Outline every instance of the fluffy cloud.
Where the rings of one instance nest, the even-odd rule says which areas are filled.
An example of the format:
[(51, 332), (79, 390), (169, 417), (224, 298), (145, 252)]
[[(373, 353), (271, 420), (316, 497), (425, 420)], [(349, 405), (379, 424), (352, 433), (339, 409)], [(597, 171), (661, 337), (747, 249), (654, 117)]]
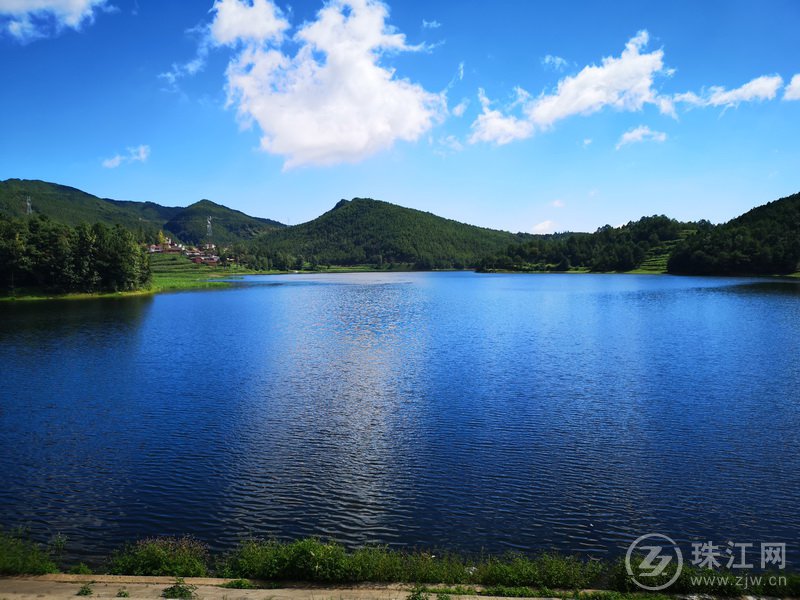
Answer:
[(616, 146), (617, 150), (628, 144), (634, 143), (638, 143), (646, 141), (652, 141), (660, 143), (666, 141), (667, 137), (666, 133), (651, 130), (648, 126), (640, 126), (623, 133)]
[(701, 96), (691, 92), (675, 95), (674, 102), (681, 102), (696, 106), (707, 106), (728, 108), (737, 106), (743, 102), (761, 101), (774, 99), (783, 84), (783, 78), (777, 75), (763, 76), (754, 79), (740, 87), (730, 90), (717, 86), (710, 87), (707, 93)]
[(217, 44), (224, 45), (233, 45), (243, 42), (250, 42), (281, 41), (284, 33), (290, 26), (276, 6), (268, 0), (252, 0), (252, 4), (248, 4), (239, 0), (216, 0), (212, 9), (216, 14), (210, 28), (211, 35)]
[(641, 31), (627, 43), (620, 57), (608, 57), (603, 59), (601, 65), (589, 65), (574, 76), (561, 79), (554, 93), (542, 95), (525, 108), (528, 117), (538, 127), (546, 128), (561, 120), (574, 115), (589, 115), (609, 106), (624, 111), (640, 111), (646, 103), (657, 104), (657, 93), (652, 89), (654, 76), (664, 70), (663, 51), (659, 50), (648, 53), (642, 53), (650, 38), (646, 31)]
[(664, 113), (670, 114), (673, 108), (659, 96), (653, 88), (654, 79), (657, 74), (667, 74), (664, 66), (662, 49), (643, 53), (650, 37), (646, 31), (642, 31), (629, 41), (620, 56), (603, 58), (601, 65), (586, 66), (576, 75), (563, 78), (552, 93), (543, 93), (535, 99), (523, 90), (517, 90), (518, 100), (515, 104), (522, 106), (520, 118), (492, 109), (481, 91), (483, 112), (473, 124), (473, 136), (469, 139), (472, 143), (483, 141), (501, 144), (531, 136), (536, 129), (547, 129), (559, 121), (575, 115), (588, 115), (609, 107), (622, 111), (640, 111), (647, 104), (655, 105)]
[(482, 112), (471, 125), (472, 133), (469, 139), (470, 143), (486, 142), (498, 145), (504, 145), (516, 140), (524, 139), (533, 135), (534, 128), (532, 123), (524, 119), (518, 118), (512, 115), (506, 115), (496, 109), (491, 108), (491, 102), (485, 94), (484, 89), (479, 89), (479, 99), (482, 106)]
[(792, 78), (790, 83), (786, 87), (784, 91), (783, 100), (800, 100), (800, 74), (795, 74)]
[[(331, 0), (319, 12), (315, 20), (303, 24), (291, 39), (298, 48), (294, 55), (282, 52), (280, 44), (285, 22), (267, 0), (247, 5), (240, 0), (227, 0), (216, 5), (212, 32), (225, 31), (219, 37), (213, 33), (216, 43), (241, 44), (242, 48), (227, 68), (228, 103), (237, 109), (243, 125), (257, 124), (262, 133), (261, 146), (265, 151), (286, 157), (285, 168), (303, 165), (328, 165), (345, 162), (356, 162), (392, 146), (398, 140), (417, 141), (447, 112), (444, 95), (427, 92), (422, 86), (396, 76), (395, 71), (382, 65), (381, 60), (388, 54), (418, 51), (425, 47), (407, 45), (404, 35), (387, 25), (388, 8), (376, 0)], [(268, 13), (260, 16), (262, 25), (273, 20), (272, 35), (262, 35), (269, 30), (263, 26), (254, 35), (252, 26), (219, 10), (222, 5), (231, 2), (242, 5), (236, 9)], [(217, 23), (226, 18), (225, 28)]]
[(127, 164), (135, 162), (146, 162), (150, 154), (150, 147), (147, 145), (142, 145), (135, 147), (129, 147), (125, 155), (118, 154), (111, 158), (102, 161), (102, 166), (109, 169), (116, 168), (123, 164)]
[[(663, 50), (645, 51), (649, 41), (649, 33), (643, 30), (630, 39), (619, 56), (606, 57), (597, 65), (586, 66), (576, 75), (562, 78), (554, 90), (533, 97), (523, 90), (517, 90), (518, 100), (502, 110), (492, 107), (482, 90), (478, 91), (483, 110), (472, 125), (471, 143), (488, 142), (500, 145), (532, 136), (535, 132), (551, 128), (559, 121), (578, 115), (590, 115), (609, 108), (623, 112), (639, 112), (649, 105), (654, 107), (663, 115), (676, 117), (676, 105), (729, 108), (747, 102), (774, 100), (783, 85), (783, 80), (778, 74), (758, 77), (740, 87), (729, 90), (718, 86), (710, 87), (701, 94), (691, 92), (669, 95), (660, 94), (654, 86), (657, 77), (672, 77), (676, 70), (665, 67)], [(643, 140), (663, 141), (664, 134), (640, 127), (624, 134), (617, 147)], [(800, 76), (795, 76), (784, 92), (784, 100), (800, 99)], [(542, 60), (543, 64), (556, 68), (564, 64), (559, 57), (548, 55)]]
[(96, 10), (111, 10), (107, 4), (107, 0), (0, 0), (0, 28), (20, 41), (25, 42), (46, 36), (52, 32), (58, 33), (65, 28), (79, 30), (84, 23), (92, 21)]

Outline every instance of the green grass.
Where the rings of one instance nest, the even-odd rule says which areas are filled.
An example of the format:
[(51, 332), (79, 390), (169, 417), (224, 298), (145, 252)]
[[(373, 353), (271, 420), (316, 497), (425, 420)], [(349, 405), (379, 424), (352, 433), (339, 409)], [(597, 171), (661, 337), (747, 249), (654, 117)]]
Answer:
[(37, 575), (57, 572), (57, 567), (49, 552), (29, 539), (23, 530), (8, 533), (0, 530), (0, 575)]
[(110, 561), (109, 574), (120, 575), (168, 576), (183, 577), (203, 577), (208, 575), (209, 556), (207, 546), (190, 536), (182, 537), (167, 537), (143, 539), (128, 545), (113, 554)]
[(240, 271), (230, 268), (213, 267), (194, 263), (185, 256), (178, 254), (154, 254), (150, 256), (152, 276), (151, 290), (155, 292), (171, 291), (186, 289), (220, 288), (229, 287), (230, 283), (213, 280), (216, 278), (239, 274), (246, 271)]

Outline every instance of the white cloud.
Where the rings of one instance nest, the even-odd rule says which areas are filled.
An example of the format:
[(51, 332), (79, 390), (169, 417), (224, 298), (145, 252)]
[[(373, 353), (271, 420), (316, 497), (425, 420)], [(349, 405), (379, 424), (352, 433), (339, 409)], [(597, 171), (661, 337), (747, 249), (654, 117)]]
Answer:
[(459, 81), (462, 81), (464, 77), (464, 72), (465, 64), (463, 61), (459, 63), (458, 70), (458, 77)]
[(479, 89), (479, 100), (482, 106), (482, 112), (471, 125), (472, 133), (469, 139), (470, 143), (486, 142), (498, 145), (504, 145), (516, 140), (525, 139), (533, 135), (534, 129), (533, 124), (526, 120), (510, 115), (505, 115), (498, 110), (491, 108), (491, 102), (487, 97), (483, 89)]
[(585, 149), (593, 143), (593, 140), (590, 138), (586, 138), (582, 141), (582, 145)]
[(215, 0), (212, 10), (216, 13), (210, 28), (211, 36), (217, 44), (231, 46), (245, 42), (260, 42), (273, 41), (280, 42), (284, 33), (291, 26), (283, 17), (280, 10), (269, 0), (250, 0), (252, 4), (238, 0)]
[(703, 96), (690, 92), (675, 95), (673, 99), (676, 103), (680, 102), (696, 106), (707, 107), (707, 106), (728, 108), (737, 106), (743, 102), (761, 101), (774, 99), (783, 84), (783, 79), (778, 75), (761, 76), (754, 79), (738, 88), (727, 90), (723, 87), (713, 85)]
[(187, 34), (200, 36), (195, 57), (186, 63), (174, 63), (169, 71), (159, 74), (159, 77), (167, 82), (167, 91), (178, 91), (178, 81), (184, 77), (193, 76), (204, 69), (211, 49), (220, 46), (236, 46), (245, 43), (282, 42), (284, 34), (291, 25), (284, 19), (280, 10), (269, 0), (215, 0), (212, 10), (216, 12), (212, 24), (199, 26), (188, 30)]
[(542, 59), (542, 63), (545, 67), (549, 67), (556, 71), (563, 71), (569, 64), (567, 60), (559, 56), (552, 55), (548, 54)]
[(0, 30), (4, 30), (21, 42), (26, 42), (46, 36), (52, 33), (58, 33), (67, 27), (78, 31), (86, 21), (91, 23), (97, 10), (109, 11), (114, 10), (107, 4), (107, 0), (0, 0)]
[(428, 29), (436, 29), (441, 27), (441, 23), (435, 20), (428, 21), (424, 19), (422, 21), (422, 27)]
[(783, 100), (800, 100), (800, 74), (795, 74), (792, 78), (790, 83), (786, 86), (783, 97)]
[(563, 78), (552, 93), (543, 93), (534, 99), (522, 89), (517, 90), (518, 99), (515, 105), (521, 106), (521, 115), (518, 117), (495, 110), (491, 110), (483, 92), (479, 93), (484, 110), (472, 126), (474, 132), (470, 142), (485, 141), (500, 144), (529, 137), (538, 129), (548, 129), (559, 121), (575, 115), (589, 115), (608, 107), (623, 111), (633, 112), (640, 111), (647, 104), (655, 105), (666, 114), (671, 114), (671, 105), (664, 102), (653, 87), (655, 76), (665, 72), (662, 49), (643, 54), (649, 39), (647, 31), (641, 31), (629, 41), (619, 57), (608, 57), (603, 59), (601, 65), (586, 66), (576, 75)]
[(616, 146), (617, 150), (628, 144), (634, 143), (638, 143), (646, 141), (652, 141), (661, 143), (667, 140), (667, 133), (652, 130), (647, 126), (640, 126), (623, 133)]
[(550, 205), (556, 208), (561, 208), (565, 207), (565, 203), (564, 201), (560, 199), (555, 199)]
[(655, 75), (664, 70), (663, 51), (659, 49), (649, 53), (642, 53), (650, 38), (646, 31), (641, 31), (628, 42), (620, 57), (603, 58), (601, 66), (593, 65), (585, 67), (577, 75), (561, 79), (554, 93), (542, 95), (525, 108), (529, 118), (537, 127), (546, 128), (563, 119), (578, 114), (587, 115), (597, 112), (608, 106), (624, 111), (640, 111), (646, 103), (657, 104), (657, 92), (652, 88)]
[(532, 232), (535, 234), (544, 234), (553, 233), (555, 229), (556, 223), (550, 220), (546, 220), (533, 226)]
[(469, 99), (464, 99), (451, 110), (452, 114), (457, 117), (462, 117), (469, 105)]
[[(242, 43), (243, 47), (227, 68), (228, 103), (236, 107), (243, 126), (256, 123), (262, 132), (261, 146), (265, 151), (286, 157), (285, 168), (303, 165), (329, 165), (345, 162), (356, 162), (392, 146), (398, 140), (417, 141), (446, 113), (445, 95), (430, 93), (419, 85), (398, 77), (393, 70), (382, 65), (381, 60), (388, 54), (423, 50), (424, 46), (410, 46), (403, 35), (387, 24), (388, 8), (376, 0), (330, 0), (319, 12), (315, 20), (303, 24), (291, 40), (300, 48), (293, 56), (280, 51), (280, 37), (254, 39), (249, 26), (243, 26), (238, 37), (235, 27), (226, 29), (225, 39), (231, 44)], [(211, 31), (221, 15), (217, 9)], [(268, 0), (263, 0), (259, 5), (262, 11)]]
[(123, 164), (127, 164), (135, 162), (146, 162), (150, 154), (150, 147), (147, 145), (138, 145), (140, 146), (127, 148), (127, 154), (124, 155), (118, 154), (111, 158), (102, 161), (102, 166), (111, 169), (119, 167)]

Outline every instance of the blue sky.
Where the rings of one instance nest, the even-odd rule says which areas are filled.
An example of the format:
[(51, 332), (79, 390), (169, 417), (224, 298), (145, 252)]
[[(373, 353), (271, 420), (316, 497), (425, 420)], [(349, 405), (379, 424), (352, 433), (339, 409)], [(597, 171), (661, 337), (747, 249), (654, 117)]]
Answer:
[(248, 213), (294, 224), (319, 216), (341, 198), (368, 196), (489, 227), (532, 232), (585, 230), (661, 212), (680, 219), (725, 221), (756, 205), (800, 191), (800, 5), (797, 1), (614, 2), (442, 1), (380, 3), (370, 0), (301, 0), (288, 4), (279, 0), (0, 0), (0, 178), (36, 178), (74, 186), (100, 196), (184, 206), (205, 197)]

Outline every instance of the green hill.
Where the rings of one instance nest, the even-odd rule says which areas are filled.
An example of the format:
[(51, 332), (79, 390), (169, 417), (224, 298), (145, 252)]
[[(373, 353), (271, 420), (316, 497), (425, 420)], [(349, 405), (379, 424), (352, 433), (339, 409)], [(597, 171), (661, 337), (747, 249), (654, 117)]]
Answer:
[(724, 224), (715, 227), (705, 222), (696, 234), (687, 238), (673, 251), (668, 264), (668, 272), (679, 274), (752, 275), (790, 274), (800, 270), (800, 192), (755, 208)]
[(508, 248), (503, 252), (486, 258), (480, 266), (485, 270), (499, 269), (513, 271), (558, 271), (579, 270), (600, 272), (641, 270), (647, 272), (661, 272), (665, 270), (668, 254), (678, 242), (697, 227), (690, 223), (682, 223), (662, 215), (655, 215), (615, 228), (607, 225), (592, 233), (567, 233), (539, 236), (523, 244)]
[(99, 222), (109, 225), (119, 224), (131, 230), (136, 230), (141, 227), (149, 229), (158, 229), (182, 209), (161, 206), (150, 202), (130, 202), (102, 199), (72, 187), (35, 180), (10, 179), (5, 181), (0, 181), (0, 212), (12, 217), (23, 217), (26, 213), (27, 207), (26, 198), (30, 197), (33, 211), (38, 214), (43, 214), (55, 221), (71, 226), (75, 226), (81, 223), (94, 223)]
[(312, 263), (336, 265), (349, 265), (402, 263), (415, 265), (419, 268), (442, 268), (475, 266), (482, 257), (532, 237), (526, 234), (516, 234), (468, 225), (425, 212), (371, 199), (357, 198), (350, 201), (341, 200), (333, 209), (306, 223), (274, 231), (259, 238), (256, 253), (271, 255), (284, 254)]
[(274, 221), (253, 217), (207, 200), (202, 200), (188, 207), (165, 207), (152, 202), (123, 201), (101, 198), (71, 187), (35, 180), (10, 179), (0, 182), (0, 213), (13, 217), (24, 217), (27, 209), (26, 199), (30, 196), (33, 213), (44, 215), (57, 222), (72, 226), (84, 223), (103, 223), (109, 225), (120, 225), (144, 237), (152, 237), (160, 230), (170, 233), (185, 243), (198, 243), (207, 241), (207, 217), (212, 216), (213, 242), (226, 244), (251, 239), (260, 234), (284, 225)]
[(163, 225), (164, 230), (170, 232), (182, 241), (196, 243), (207, 241), (207, 232), (208, 218), (211, 217), (213, 241), (218, 244), (228, 244), (252, 239), (260, 234), (285, 227), (282, 223), (268, 219), (252, 217), (240, 212), (215, 203), (208, 200), (201, 200), (180, 211)]

